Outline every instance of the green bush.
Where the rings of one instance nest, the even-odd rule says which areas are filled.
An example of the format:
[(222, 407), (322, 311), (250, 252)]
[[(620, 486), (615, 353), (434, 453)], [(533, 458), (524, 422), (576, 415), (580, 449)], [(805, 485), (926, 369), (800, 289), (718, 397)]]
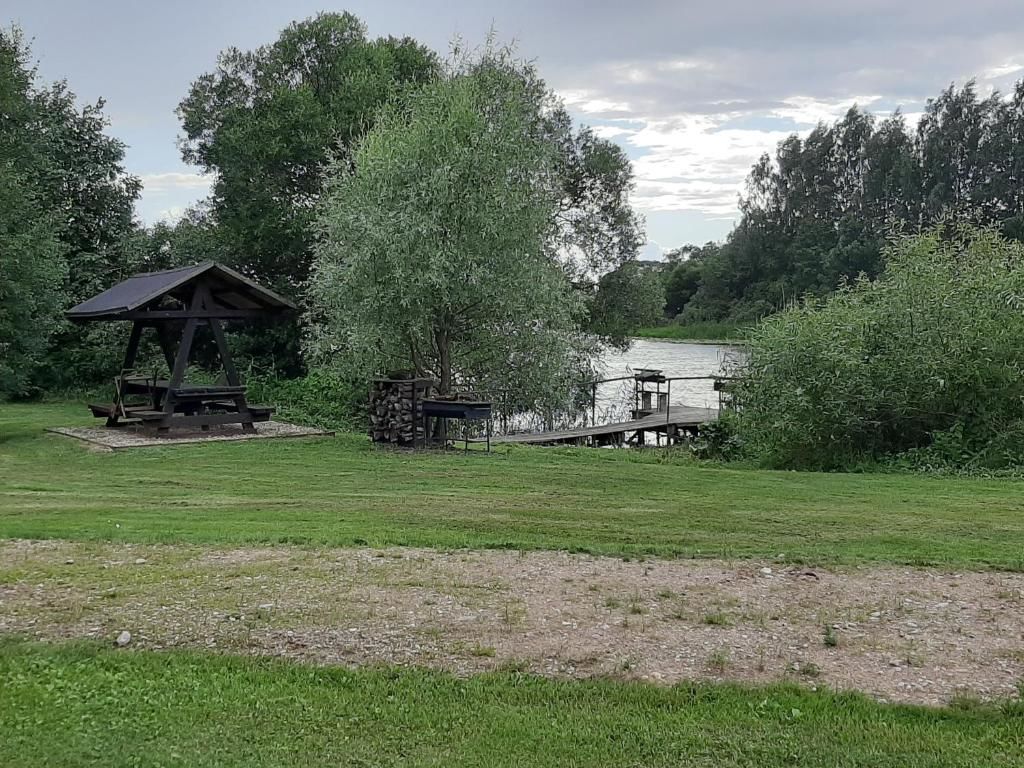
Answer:
[(322, 428), (361, 431), (366, 428), (366, 406), (368, 391), (365, 384), (344, 379), (326, 371), (313, 370), (304, 377), (291, 379), (251, 376), (247, 380), (249, 402), (271, 405), (277, 408), (277, 417), (289, 421)]
[(877, 280), (848, 284), (826, 301), (808, 300), (759, 324), (751, 332), (749, 354), (736, 387), (740, 434), (753, 452), (769, 465), (793, 468), (843, 469), (865, 461), (907, 453), (914, 461), (958, 466), (1003, 467), (1024, 462), (1024, 245), (1003, 239), (995, 230), (945, 223), (914, 237), (893, 241), (886, 250), (886, 268)]
[(744, 456), (744, 445), (742, 439), (736, 430), (735, 420), (730, 412), (726, 412), (718, 421), (703, 426), (698, 436), (691, 444), (691, 451), (696, 458), (703, 460), (726, 461), (734, 461), (740, 459)]
[(747, 327), (725, 322), (708, 322), (684, 324), (675, 323), (637, 329), (633, 335), (640, 338), (705, 341), (742, 341), (747, 332)]

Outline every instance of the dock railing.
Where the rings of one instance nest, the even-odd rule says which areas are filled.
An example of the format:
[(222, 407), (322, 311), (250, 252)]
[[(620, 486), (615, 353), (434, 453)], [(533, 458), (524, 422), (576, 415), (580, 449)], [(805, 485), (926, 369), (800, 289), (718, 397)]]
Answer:
[[(576, 396), (574, 405), (567, 404), (567, 410), (563, 412), (518, 411), (509, 407), (510, 393), (499, 391), (475, 390), (482, 398), (494, 402), (495, 420), (495, 434), (514, 434), (522, 432), (547, 431), (558, 428), (570, 428), (571, 424), (557, 425), (575, 411), (576, 418), (582, 418), (583, 426), (598, 426), (598, 404), (602, 409), (602, 418), (600, 423), (613, 422), (621, 418), (629, 418), (628, 411), (636, 407), (635, 393), (626, 388), (614, 395), (600, 394), (600, 390), (603, 385), (638, 381), (635, 374), (596, 379), (581, 383), (576, 390), (582, 397)], [(666, 425), (671, 424), (672, 408), (672, 382), (712, 381), (718, 396), (719, 411), (728, 406), (723, 403), (723, 385), (737, 377), (721, 374), (663, 376), (660, 381), (668, 388), (660, 393), (664, 398), (664, 408), (658, 407), (653, 412), (660, 413), (663, 409)]]
[[(719, 411), (724, 407), (722, 397), (724, 389), (721, 383), (734, 380), (738, 377), (719, 374), (707, 375), (673, 376), (661, 377), (661, 382), (667, 385), (665, 414), (667, 425), (670, 420), (670, 415), (672, 406), (671, 397), (672, 381), (713, 381), (715, 384), (714, 388), (719, 395)], [(631, 375), (607, 378), (592, 381), (589, 385), (591, 392), (591, 424), (596, 426), (596, 414), (597, 392), (600, 385), (604, 384), (627, 381), (637, 381), (636, 375)]]

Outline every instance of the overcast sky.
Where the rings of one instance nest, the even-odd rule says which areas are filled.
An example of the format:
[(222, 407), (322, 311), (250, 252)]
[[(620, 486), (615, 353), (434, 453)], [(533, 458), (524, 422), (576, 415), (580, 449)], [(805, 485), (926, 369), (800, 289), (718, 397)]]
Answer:
[(723, 238), (737, 217), (737, 199), (750, 164), (790, 132), (807, 132), (817, 121), (837, 118), (854, 102), (884, 115), (899, 107), (913, 119), (927, 99), (946, 86), (976, 77), (981, 91), (1008, 89), (1024, 75), (1024, 2), (1017, 0), (758, 0), (592, 2), (448, 0), (361, 0), (340, 5), (302, 0), (180, 0), (176, 2), (112, 0), (4, 0), (0, 21), (18, 23), (31, 39), (44, 79), (66, 78), (81, 99), (106, 98), (112, 133), (128, 144), (127, 167), (146, 184), (138, 214), (147, 223), (174, 216), (207, 193), (209, 181), (181, 161), (175, 142), (180, 127), (173, 111), (195, 77), (213, 68), (218, 51), (232, 44), (247, 49), (273, 40), (286, 23), (326, 10), (350, 10), (365, 21), (372, 36), (408, 35), (444, 53), (455, 34), (478, 44), (493, 24), (501, 40), (516, 40), (521, 55), (536, 60), (540, 72), (580, 119), (622, 145), (633, 160), (637, 181), (634, 204), (647, 218), (649, 257), (682, 244)]

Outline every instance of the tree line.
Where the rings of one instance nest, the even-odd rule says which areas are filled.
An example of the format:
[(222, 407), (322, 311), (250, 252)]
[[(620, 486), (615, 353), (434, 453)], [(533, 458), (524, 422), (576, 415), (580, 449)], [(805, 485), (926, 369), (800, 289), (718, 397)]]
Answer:
[[(198, 76), (179, 105), (181, 156), (213, 177), (212, 194), (176, 222), (143, 227), (132, 213), (142, 184), (124, 170), (124, 145), (107, 134), (102, 102), (79, 108), (67, 84), (41, 85), (20, 31), (0, 31), (0, 115), (0, 172), (13, 181), (3, 184), (0, 291), (0, 393), (23, 394), (101, 382), (117, 369), (123, 329), (98, 323), (78, 329), (61, 321), (63, 310), (131, 274), (212, 259), (301, 301), (303, 312), (290, 323), (235, 329), (231, 342), (248, 370), (277, 377), (303, 376), (313, 362), (349, 375), (357, 368), (412, 367), (445, 380), (481, 380), (481, 370), (516, 370), (502, 381), (553, 398), (556, 382), (586, 367), (601, 346), (626, 344), (632, 327), (650, 322), (661, 308), (649, 275), (634, 267), (643, 225), (629, 204), (633, 168), (619, 147), (575, 123), (533, 67), (491, 41), (477, 51), (457, 49), (446, 59), (410, 38), (371, 38), (355, 15), (325, 14), (289, 25), (274, 42), (249, 51), (227, 48), (213, 71)], [(527, 361), (546, 355), (562, 363), (531, 367), (549, 372), (526, 383)], [(361, 267), (374, 277), (374, 296), (352, 278)], [(378, 190), (377, 209), (369, 209), (359, 190)], [(554, 356), (554, 337), (571, 342)], [(337, 364), (350, 359), (365, 360), (359, 367)]]
[(19, 31), (0, 31), (0, 393), (24, 393), (44, 381), (56, 388), (74, 383), (72, 356), (82, 355), (81, 365), (93, 365), (106, 356), (104, 329), (80, 329), (61, 323), (61, 311), (108, 286), (112, 276), (118, 275), (136, 247), (137, 226), (134, 220), (134, 205), (141, 187), (138, 179), (124, 172), (124, 145), (107, 135), (102, 101), (80, 107), (65, 82), (40, 87), (27, 47)]
[(925, 229), (951, 211), (985, 225), (996, 225), (1009, 239), (1024, 239), (1024, 80), (1006, 97), (998, 92), (980, 96), (974, 81), (959, 88), (951, 86), (927, 103), (918, 124), (911, 129), (900, 111), (882, 120), (856, 106), (834, 124), (820, 124), (804, 138), (794, 135), (781, 142), (773, 156), (765, 154), (750, 172), (740, 206), (740, 219), (724, 242), (682, 247), (668, 254), (669, 265), (664, 271), (665, 315), (686, 323), (709, 321), (754, 322), (806, 294), (823, 296), (860, 275), (877, 276), (882, 268), (884, 246), (891, 235)]

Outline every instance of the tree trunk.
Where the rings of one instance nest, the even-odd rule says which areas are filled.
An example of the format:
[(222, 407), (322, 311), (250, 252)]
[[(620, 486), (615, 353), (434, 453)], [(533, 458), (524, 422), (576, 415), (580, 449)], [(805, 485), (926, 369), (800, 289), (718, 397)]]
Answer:
[[(439, 380), (438, 392), (439, 396), (446, 396), (451, 393), (452, 381), (451, 358), (448, 333), (446, 328), (436, 328), (434, 336), (438, 355)], [(437, 437), (442, 445), (447, 445), (447, 423), (445, 419), (438, 419)]]
[(451, 354), (448, 333), (446, 329), (435, 329), (435, 341), (438, 353), (439, 379), (439, 394), (444, 395), (450, 395), (452, 387), (452, 377)]

